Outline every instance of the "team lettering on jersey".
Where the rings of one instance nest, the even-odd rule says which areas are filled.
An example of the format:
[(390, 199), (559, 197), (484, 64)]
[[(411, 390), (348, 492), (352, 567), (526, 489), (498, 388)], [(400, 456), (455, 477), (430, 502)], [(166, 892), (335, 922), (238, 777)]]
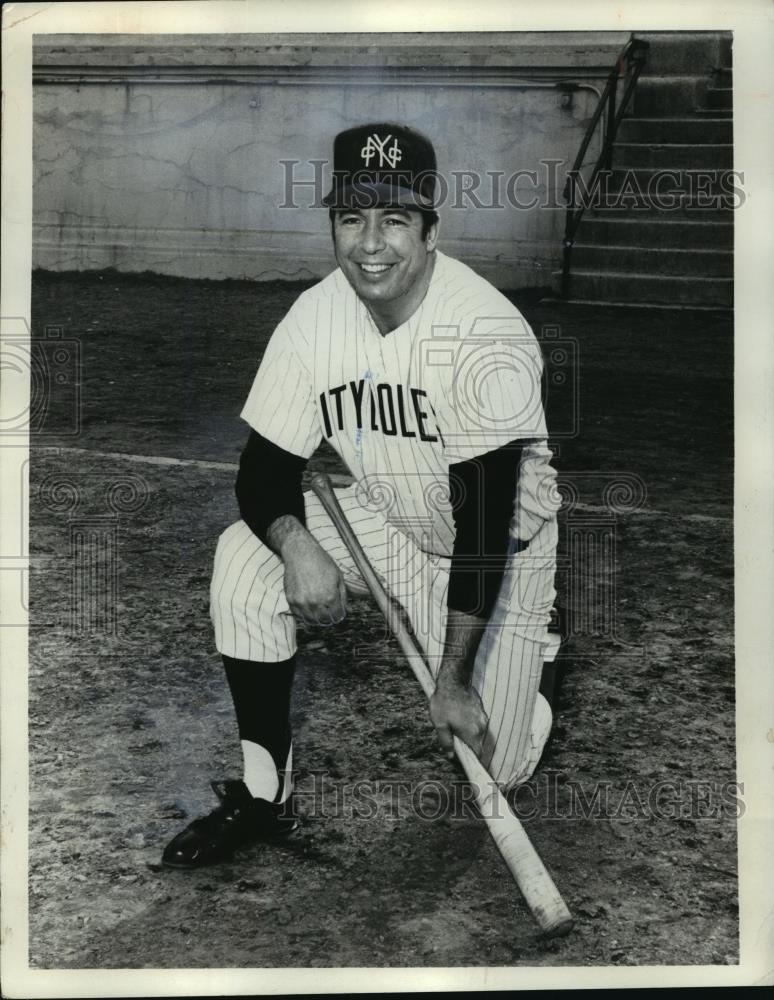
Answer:
[(380, 432), (386, 436), (399, 436), (405, 438), (416, 438), (425, 442), (444, 441), (435, 419), (435, 414), (424, 390), (402, 385), (394, 386), (385, 382), (374, 384), (362, 378), (356, 382), (352, 381), (330, 388), (318, 395), (326, 439), (332, 437), (336, 430), (343, 431), (349, 427), (360, 432), (365, 428)]

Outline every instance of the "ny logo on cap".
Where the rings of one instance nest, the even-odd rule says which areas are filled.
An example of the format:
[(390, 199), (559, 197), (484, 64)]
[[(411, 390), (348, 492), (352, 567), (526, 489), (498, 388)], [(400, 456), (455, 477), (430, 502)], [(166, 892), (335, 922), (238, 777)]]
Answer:
[(372, 158), (378, 154), (379, 159), (378, 167), (382, 168), (386, 165), (394, 169), (402, 157), (402, 152), (397, 143), (397, 139), (393, 140), (393, 145), (389, 148), (385, 148), (392, 135), (388, 134), (383, 140), (378, 135), (372, 134), (368, 138), (366, 143), (361, 150), (360, 155), (368, 167)]

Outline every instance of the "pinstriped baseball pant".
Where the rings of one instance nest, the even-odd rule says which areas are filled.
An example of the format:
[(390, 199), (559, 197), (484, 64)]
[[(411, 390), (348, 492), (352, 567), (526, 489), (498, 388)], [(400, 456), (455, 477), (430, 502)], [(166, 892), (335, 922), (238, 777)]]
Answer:
[[(494, 778), (505, 787), (515, 780), (524, 762), (547, 643), (547, 627), (555, 596), (554, 583), (557, 534), (556, 517), (544, 521), (526, 549), (512, 556), (495, 606), (477, 652), (472, 681), (490, 721), (481, 758)], [(218, 652), (239, 659), (269, 662), (287, 660), (296, 650), (295, 621), (286, 601), (283, 588), (284, 568), (281, 559), (259, 540), (242, 520), (225, 530), (218, 541), (211, 587), (211, 612)], [(404, 608), (434, 673), (438, 670), (443, 650), (450, 559), (424, 553), (411, 539), (358, 502), (355, 486), (335, 492), (373, 567), (388, 590)], [(367, 595), (367, 588), (334, 526), (314, 493), (304, 493), (307, 529), (339, 566), (349, 592)]]

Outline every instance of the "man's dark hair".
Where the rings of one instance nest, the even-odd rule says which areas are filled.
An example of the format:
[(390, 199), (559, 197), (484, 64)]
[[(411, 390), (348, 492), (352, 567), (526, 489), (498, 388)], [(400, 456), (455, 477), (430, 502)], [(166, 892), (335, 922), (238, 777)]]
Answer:
[[(427, 209), (407, 208), (407, 210), (418, 212), (422, 217), (422, 238), (426, 239), (430, 229), (439, 222), (439, 216), (436, 211)], [(329, 208), (329, 217), (332, 233), (334, 229), (334, 221), (336, 213), (344, 211), (346, 209), (334, 208)]]

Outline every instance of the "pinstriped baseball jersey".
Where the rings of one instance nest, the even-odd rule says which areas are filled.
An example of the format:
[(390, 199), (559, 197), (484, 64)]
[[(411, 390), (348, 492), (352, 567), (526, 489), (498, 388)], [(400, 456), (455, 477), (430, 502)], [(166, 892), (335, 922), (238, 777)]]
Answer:
[(324, 438), (338, 452), (362, 488), (362, 504), (373, 506), (428, 553), (451, 555), (454, 533), (447, 487), (449, 465), (480, 455), (517, 439), (536, 443), (525, 448), (520, 477), (521, 529), (528, 539), (537, 527), (525, 524), (531, 510), (538, 522), (552, 514), (558, 504), (544, 483), (553, 482), (540, 389), (542, 362), (539, 345), (519, 311), (495, 288), (462, 263), (437, 252), (433, 273), (422, 304), (405, 323), (383, 337), (340, 269), (300, 296), (276, 329), (267, 348), (241, 416), (258, 432), (289, 452), (309, 458)]

